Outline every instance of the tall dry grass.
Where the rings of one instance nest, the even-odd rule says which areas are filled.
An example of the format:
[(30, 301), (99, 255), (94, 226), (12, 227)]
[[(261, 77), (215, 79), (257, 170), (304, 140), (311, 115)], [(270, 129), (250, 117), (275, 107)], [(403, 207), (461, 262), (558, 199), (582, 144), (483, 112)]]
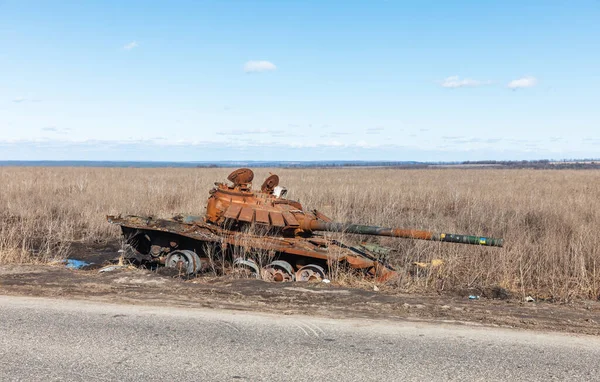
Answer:
[[(300, 200), (306, 208), (317, 208), (337, 220), (376, 225), (419, 228), (452, 233), (467, 233), (505, 238), (506, 246), (501, 249), (385, 238), (375, 240), (399, 250), (391, 260), (400, 269), (401, 277), (398, 288), (409, 291), (453, 290), (462, 288), (499, 286), (516, 292), (566, 300), (578, 297), (597, 299), (600, 294), (600, 171), (484, 170), (447, 169), (433, 170), (353, 169), (276, 169), (283, 183), (289, 190), (289, 198)], [(102, 243), (117, 240), (120, 231), (105, 221), (105, 214), (145, 214), (168, 217), (178, 213), (202, 214), (209, 190), (215, 181), (223, 181), (229, 173), (229, 169), (13, 168), (0, 168), (0, 263), (33, 262), (64, 256), (73, 242)], [(445, 260), (444, 266), (423, 277), (415, 277), (410, 266), (415, 261), (426, 262), (437, 258)], [(259, 169), (255, 177), (258, 186), (269, 170)]]

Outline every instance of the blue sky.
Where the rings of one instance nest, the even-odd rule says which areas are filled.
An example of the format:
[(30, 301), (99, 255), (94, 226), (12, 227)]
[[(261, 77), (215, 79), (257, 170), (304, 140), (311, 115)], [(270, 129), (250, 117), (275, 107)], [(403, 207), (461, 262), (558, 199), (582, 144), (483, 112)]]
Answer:
[(155, 160), (322, 160), (341, 159), (380, 160), (453, 160), (600, 157), (600, 1), (353, 1), (54, 1), (0, 0), (0, 160), (20, 159)]

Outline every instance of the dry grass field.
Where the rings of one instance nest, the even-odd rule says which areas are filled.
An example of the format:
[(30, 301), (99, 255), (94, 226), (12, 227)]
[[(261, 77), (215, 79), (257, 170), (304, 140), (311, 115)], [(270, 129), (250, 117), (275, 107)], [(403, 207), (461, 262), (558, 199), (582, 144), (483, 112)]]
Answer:
[[(337, 220), (375, 225), (426, 229), (451, 233), (465, 233), (505, 238), (505, 248), (491, 248), (386, 238), (376, 240), (399, 251), (391, 259), (402, 275), (395, 287), (402, 291), (419, 292), (448, 291), (499, 286), (519, 295), (531, 295), (565, 301), (577, 298), (597, 299), (600, 294), (600, 172), (592, 170), (529, 170), (453, 169), (409, 170), (352, 168), (348, 169), (277, 169), (282, 184), (288, 188), (290, 198), (298, 200), (307, 208), (317, 208)], [(145, 214), (167, 217), (180, 213), (202, 214), (209, 190), (215, 181), (224, 181), (230, 169), (22, 168), (5, 168), (0, 168), (0, 263), (34, 263), (65, 256), (74, 242), (102, 244), (118, 240), (120, 231), (105, 221), (106, 214)], [(431, 271), (414, 272), (413, 261), (425, 262), (442, 258), (444, 265)], [(270, 170), (261, 169), (256, 172), (256, 183), (260, 183)]]

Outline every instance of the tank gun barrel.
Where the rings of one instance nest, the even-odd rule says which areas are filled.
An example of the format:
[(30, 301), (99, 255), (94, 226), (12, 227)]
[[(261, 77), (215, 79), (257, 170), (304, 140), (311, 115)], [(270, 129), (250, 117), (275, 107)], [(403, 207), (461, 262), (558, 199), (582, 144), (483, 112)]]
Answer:
[(421, 230), (404, 229), (362, 225), (347, 223), (328, 222), (316, 220), (310, 221), (310, 231), (316, 231), (339, 232), (368, 235), (395, 237), (415, 239), (456, 243), (487, 246), (502, 247), (503, 243), (503, 239), (478, 236), (443, 233), (437, 233)]

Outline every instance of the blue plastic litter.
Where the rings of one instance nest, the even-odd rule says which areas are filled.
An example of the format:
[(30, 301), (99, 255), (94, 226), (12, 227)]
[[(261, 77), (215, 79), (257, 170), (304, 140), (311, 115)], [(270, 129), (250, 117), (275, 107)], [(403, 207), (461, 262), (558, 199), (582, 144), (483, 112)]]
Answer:
[(469, 298), (471, 300), (478, 300), (480, 297), (481, 296), (475, 295), (470, 295)]
[(72, 269), (80, 269), (86, 266), (90, 265), (91, 264), (87, 262), (82, 260), (70, 259), (68, 259), (64, 262), (66, 263), (66, 267)]

